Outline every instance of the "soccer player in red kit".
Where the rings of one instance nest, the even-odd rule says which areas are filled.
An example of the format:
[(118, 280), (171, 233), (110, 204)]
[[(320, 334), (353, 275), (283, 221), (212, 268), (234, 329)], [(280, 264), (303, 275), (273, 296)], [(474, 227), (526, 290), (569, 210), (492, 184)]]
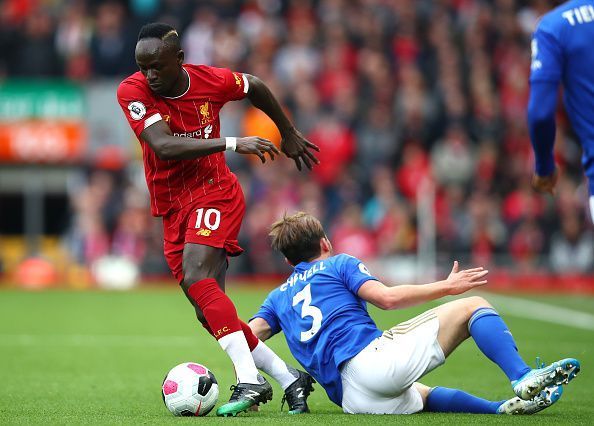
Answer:
[(270, 141), (257, 137), (220, 137), (219, 113), (225, 102), (247, 98), (273, 120), (282, 135), (281, 151), (294, 160), (300, 171), (303, 163), (309, 168), (318, 161), (311, 151), (319, 149), (305, 139), (293, 126), (266, 85), (255, 76), (209, 66), (185, 64), (179, 36), (172, 26), (152, 22), (140, 30), (134, 57), (140, 70), (123, 81), (117, 91), (118, 101), (142, 148), (145, 174), (150, 194), (152, 214), (163, 218), (165, 256), (172, 272), (195, 309), (199, 320), (210, 334), (214, 336), (233, 362), (238, 381), (228, 403), (216, 410), (219, 416), (235, 415), (255, 404), (264, 403), (272, 398), (272, 387), (258, 372), (258, 368), (274, 377), (283, 388), (291, 413), (308, 412), (306, 399), (312, 388), (313, 378), (287, 365), (256, 337), (247, 325), (239, 319), (234, 305), (224, 292), (228, 256), (238, 256), (242, 251), (237, 239), (245, 208), (244, 197), (236, 176), (226, 166), (224, 150), (232, 150), (242, 154), (255, 154), (265, 163), (267, 154), (273, 159), (280, 152)]

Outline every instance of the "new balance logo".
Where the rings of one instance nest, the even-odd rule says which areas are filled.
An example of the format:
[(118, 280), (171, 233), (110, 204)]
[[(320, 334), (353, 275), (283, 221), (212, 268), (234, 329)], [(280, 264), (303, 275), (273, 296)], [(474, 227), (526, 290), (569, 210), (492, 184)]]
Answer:
[(303, 388), (297, 388), (298, 394), (298, 398), (305, 398), (305, 395), (303, 393)]
[(247, 398), (254, 400), (261, 395), (260, 394), (260, 393), (253, 390), (247, 390), (246, 394), (244, 396)]

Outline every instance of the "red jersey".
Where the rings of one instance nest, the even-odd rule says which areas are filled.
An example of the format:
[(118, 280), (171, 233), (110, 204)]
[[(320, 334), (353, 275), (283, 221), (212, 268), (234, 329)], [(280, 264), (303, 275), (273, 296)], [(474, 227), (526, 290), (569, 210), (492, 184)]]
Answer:
[[(183, 68), (189, 77), (189, 87), (182, 95), (175, 97), (166, 97), (154, 94), (141, 72), (137, 72), (124, 80), (120, 85), (117, 92), (118, 101), (132, 129), (138, 138), (142, 148), (145, 175), (151, 198), (151, 211), (154, 216), (162, 216), (181, 209), (198, 198), (212, 195), (219, 191), (224, 191), (236, 182), (236, 178), (226, 165), (224, 151), (206, 156), (189, 160), (161, 160), (147, 143), (140, 136), (144, 129), (161, 120), (166, 120), (174, 136), (201, 139), (207, 139), (199, 143), (208, 143), (208, 139), (220, 138), (219, 112), (226, 102), (245, 98), (250, 84), (243, 74), (224, 69), (201, 65), (184, 64)], [(198, 143), (189, 140), (188, 143)]]

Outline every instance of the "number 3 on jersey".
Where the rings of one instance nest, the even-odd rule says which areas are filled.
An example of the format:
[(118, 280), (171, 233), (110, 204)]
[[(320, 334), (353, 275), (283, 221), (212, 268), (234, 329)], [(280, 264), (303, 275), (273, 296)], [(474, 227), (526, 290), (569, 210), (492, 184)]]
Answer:
[(321, 310), (315, 306), (311, 305), (312, 297), (310, 284), (307, 284), (304, 288), (293, 297), (292, 306), (295, 306), (303, 301), (303, 304), (301, 310), (301, 318), (310, 317), (313, 319), (311, 328), (307, 331), (301, 332), (300, 339), (302, 342), (306, 342), (313, 338), (320, 329), (323, 317)]

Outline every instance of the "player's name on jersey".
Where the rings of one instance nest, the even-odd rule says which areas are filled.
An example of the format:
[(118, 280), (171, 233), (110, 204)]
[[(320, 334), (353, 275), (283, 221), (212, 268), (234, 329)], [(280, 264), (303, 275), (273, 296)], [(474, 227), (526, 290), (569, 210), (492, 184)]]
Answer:
[(288, 279), (285, 283), (280, 286), (280, 291), (286, 291), (290, 287), (294, 286), (298, 280), (303, 281), (311, 278), (316, 272), (322, 271), (326, 269), (323, 261), (320, 261), (312, 267), (306, 271), (301, 273), (295, 273), (290, 277)]
[(594, 6), (590, 5), (584, 5), (577, 8), (570, 9), (562, 13), (562, 17), (568, 21), (572, 27), (577, 24), (581, 24), (590, 23), (594, 22)]

